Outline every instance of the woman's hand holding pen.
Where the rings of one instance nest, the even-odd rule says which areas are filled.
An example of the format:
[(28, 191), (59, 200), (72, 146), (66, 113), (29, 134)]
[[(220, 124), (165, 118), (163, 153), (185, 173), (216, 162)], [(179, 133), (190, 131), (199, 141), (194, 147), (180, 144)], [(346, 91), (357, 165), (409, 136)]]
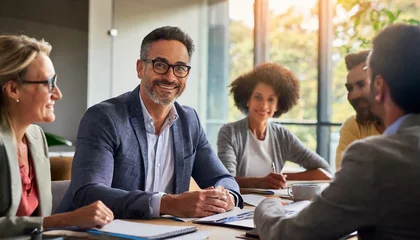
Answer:
[(257, 188), (270, 189), (274, 189), (285, 188), (286, 186), (286, 179), (287, 175), (284, 175), (280, 173), (275, 173), (273, 172), (262, 178), (258, 178), (256, 185)]

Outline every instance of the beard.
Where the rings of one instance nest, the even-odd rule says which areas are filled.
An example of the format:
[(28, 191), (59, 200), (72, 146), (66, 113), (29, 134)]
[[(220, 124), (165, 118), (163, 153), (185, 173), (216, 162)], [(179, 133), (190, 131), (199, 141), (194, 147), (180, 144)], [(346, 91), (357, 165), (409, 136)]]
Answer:
[[(152, 101), (157, 104), (166, 106), (172, 104), (182, 93), (184, 89), (179, 82), (171, 82), (165, 79), (157, 79), (159, 80), (150, 81), (146, 81), (144, 84), (145, 91)], [(166, 87), (175, 88), (176, 92), (174, 97), (172, 93), (165, 92), (162, 90), (156, 89), (161, 87), (158, 85), (162, 85)]]
[(370, 109), (370, 103), (368, 99), (364, 97), (360, 97), (349, 102), (355, 110), (356, 112), (356, 121), (360, 123), (378, 122), (379, 118), (372, 113)]

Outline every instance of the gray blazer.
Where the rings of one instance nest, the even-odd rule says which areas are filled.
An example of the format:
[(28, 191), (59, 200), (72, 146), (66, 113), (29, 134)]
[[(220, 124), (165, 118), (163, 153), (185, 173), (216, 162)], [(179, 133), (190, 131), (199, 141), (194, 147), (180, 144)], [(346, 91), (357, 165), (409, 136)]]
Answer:
[[(328, 171), (330, 171), (328, 163), (324, 159), (314, 152), (305, 147), (297, 137), (288, 130), (279, 124), (269, 122), (267, 128), (271, 137), (270, 140), (274, 150), (274, 157), (273, 161), (278, 172), (282, 169), (286, 160), (296, 163), (307, 169), (323, 168)], [(245, 151), (248, 139), (248, 117), (236, 122), (226, 124), (222, 126), (218, 134), (217, 146), (218, 148), (218, 155), (221, 160), (230, 173), (235, 176), (244, 177), (248, 175), (247, 172), (248, 164), (249, 160)]]
[(0, 237), (19, 235), (29, 232), (34, 229), (42, 230), (43, 216), (49, 216), (51, 213), (52, 203), (50, 165), (45, 135), (40, 127), (35, 125), (30, 125), (25, 135), (29, 145), (29, 151), (33, 160), (34, 167), (39, 200), (39, 205), (35, 216), (25, 217), (17, 217), (16, 214), (20, 203), (22, 191), (22, 186), (15, 142), (10, 132), (1, 131), (0, 134)]
[[(72, 179), (70, 187), (56, 212), (62, 212), (67, 211), (87, 205), (97, 200), (103, 201), (113, 212), (116, 218), (151, 218), (153, 213), (150, 205), (151, 197), (157, 193), (145, 191), (148, 151), (147, 138), (143, 114), (140, 102), (139, 86), (131, 92), (126, 93), (98, 104), (88, 109), (81, 121), (77, 139), (76, 151), (72, 167)], [(175, 171), (174, 193), (178, 194), (188, 191), (191, 175), (202, 189), (220, 185), (238, 194), (238, 206), (243, 206), (243, 201), (239, 194), (239, 186), (220, 161), (210, 145), (202, 128), (195, 110), (189, 107), (182, 106), (174, 102), (179, 117), (170, 128), (173, 138), (173, 147)]]
[(259, 234), (265, 239), (335, 239), (358, 230), (359, 239), (420, 239), (420, 226), (419, 222), (420, 210), (420, 114), (415, 114), (405, 119), (395, 134), (384, 136), (374, 136), (352, 143), (344, 154), (342, 168), (335, 176), (331, 185), (315, 198), (312, 204), (295, 217), (289, 218), (284, 218), (284, 212), (279, 200), (272, 199), (263, 201), (256, 210), (254, 218)]

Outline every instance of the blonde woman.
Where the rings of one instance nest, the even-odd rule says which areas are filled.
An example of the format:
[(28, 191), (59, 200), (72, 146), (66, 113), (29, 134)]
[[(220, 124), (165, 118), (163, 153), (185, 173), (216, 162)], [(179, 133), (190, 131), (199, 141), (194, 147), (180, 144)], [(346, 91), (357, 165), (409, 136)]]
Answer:
[(47, 147), (44, 134), (41, 128), (32, 124), (36, 122), (51, 122), (55, 120), (54, 107), (55, 102), (61, 99), (62, 95), (57, 85), (57, 75), (49, 56), (52, 47), (46, 42), (37, 40), (23, 35), (0, 35), (0, 237), (11, 236), (33, 233), (48, 228), (54, 228), (70, 226), (78, 226), (82, 228), (87, 228), (104, 225), (113, 219), (113, 213), (102, 202), (98, 201), (90, 205), (71, 212), (51, 216), (52, 201), (50, 171)]

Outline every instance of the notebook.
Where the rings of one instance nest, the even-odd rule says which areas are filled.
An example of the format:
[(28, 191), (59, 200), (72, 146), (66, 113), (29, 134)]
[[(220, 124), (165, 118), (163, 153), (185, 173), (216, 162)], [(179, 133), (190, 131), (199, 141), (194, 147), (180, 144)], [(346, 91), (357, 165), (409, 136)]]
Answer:
[(160, 225), (148, 224), (132, 222), (121, 220), (115, 220), (110, 223), (106, 225), (101, 228), (95, 228), (87, 231), (87, 232), (98, 234), (104, 234), (123, 238), (134, 239), (162, 239), (181, 235), (197, 231), (197, 228), (194, 226), (178, 226)]

